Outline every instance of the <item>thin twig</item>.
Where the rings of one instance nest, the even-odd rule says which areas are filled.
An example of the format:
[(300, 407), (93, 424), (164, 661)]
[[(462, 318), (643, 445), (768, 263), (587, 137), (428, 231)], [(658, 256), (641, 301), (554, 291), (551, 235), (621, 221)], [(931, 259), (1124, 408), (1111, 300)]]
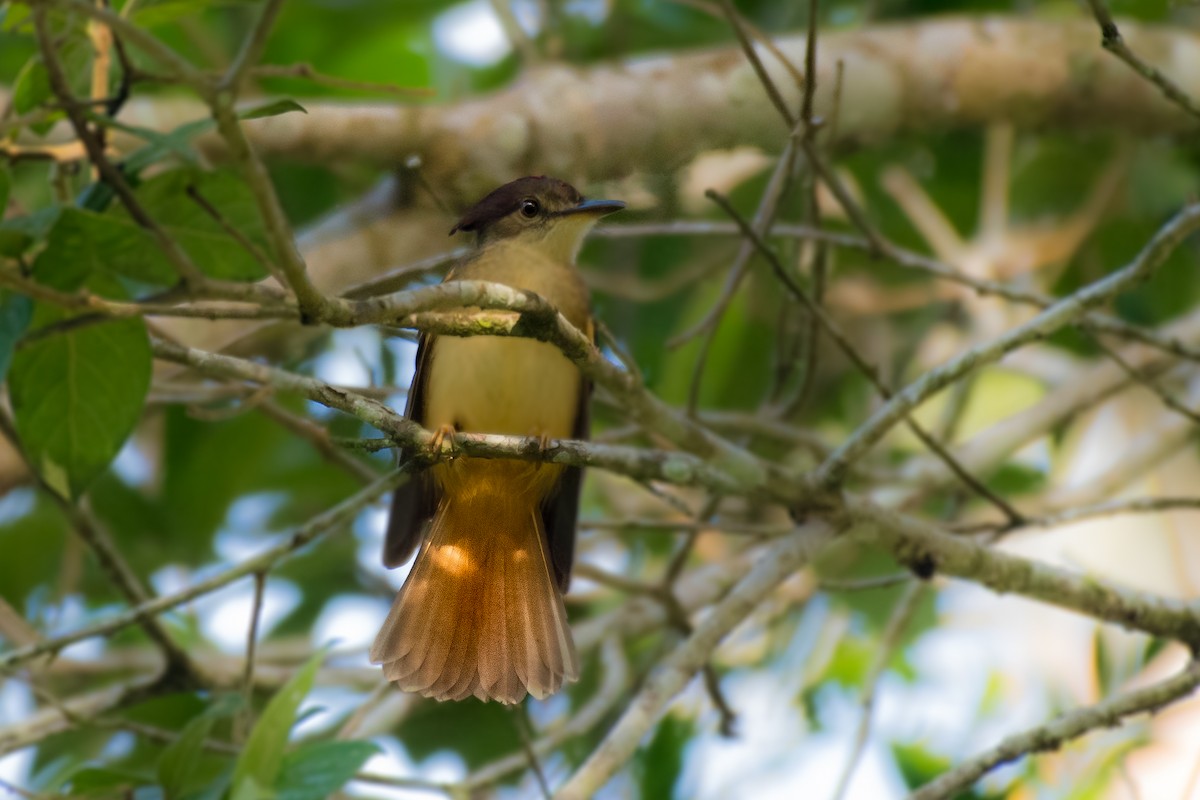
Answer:
[[(533, 744), (534, 753), (543, 758), (571, 739), (588, 733), (612, 713), (612, 709), (624, 700), (626, 689), (630, 681), (629, 666), (621, 642), (613, 632), (600, 641), (600, 686), (587, 703), (551, 724)], [(526, 766), (527, 760), (524, 752), (517, 752), (480, 767), (466, 781), (467, 788), (473, 791), (485, 787)]]
[(189, 62), (148, 31), (113, 12), (104, 4), (97, 4), (88, 0), (44, 0), (33, 5), (52, 5), (72, 10), (109, 27), (118, 38), (125, 40), (152, 58), (168, 71), (167, 77), (180, 81), (201, 92), (207, 92), (210, 85), (209, 79)]
[(640, 692), (625, 707), (620, 719), (599, 745), (556, 795), (559, 800), (590, 800), (634, 752), (647, 732), (664, 714), (671, 699), (683, 689), (710, 658), (713, 650), (735, 625), (742, 621), (775, 587), (803, 565), (815, 551), (832, 536), (833, 530), (823, 523), (809, 523), (802, 532), (779, 541), (755, 561), (752, 569), (748, 563), (741, 571), (737, 584), (695, 627), (691, 635), (660, 663), (647, 679)]
[[(1018, 303), (1044, 308), (1054, 305), (1059, 299), (1014, 283), (1006, 283), (976, 278), (948, 264), (886, 242), (886, 258), (902, 268), (923, 272), (971, 288), (980, 295), (1000, 297)], [(742, 236), (737, 224), (711, 221), (681, 221), (616, 225), (599, 229), (594, 235), (605, 238), (617, 238), (662, 235)], [(1107, 314), (1091, 311), (1080, 322), (1095, 330), (1151, 345), (1169, 354), (1200, 362), (1200, 350), (1177, 340), (1129, 323)], [(772, 226), (770, 237), (788, 237), (827, 242), (835, 246), (869, 252), (874, 252), (874, 245), (865, 237), (839, 232), (816, 229), (810, 226), (788, 223), (780, 223)]]
[[(147, 601), (148, 593), (103, 526), (81, 507), (43, 484), (44, 493), (52, 499), (77, 535), (91, 550), (110, 581), (135, 610)], [(131, 623), (139, 625), (162, 652), (167, 662), (161, 678), (167, 681), (179, 681), (199, 685), (203, 683), (201, 675), (186, 652), (176, 644), (158, 620), (146, 615), (135, 615)], [(17, 454), (23, 454), (12, 423), (6, 413), (0, 410), (0, 432)], [(56, 652), (57, 648), (47, 648), (50, 640), (38, 639), (18, 649), (18, 651)], [(0, 657), (0, 672), (13, 665)], [(38, 474), (27, 464), (31, 474)]]
[(393, 84), (354, 80), (320, 73), (309, 63), (299, 63), (288, 65), (258, 65), (248, 69), (248, 78), (294, 78), (307, 80), (317, 84), (354, 91), (394, 95), (423, 97), (434, 95), (434, 90), (424, 87), (410, 87)]
[(1169, 409), (1177, 413), (1196, 424), (1200, 425), (1200, 413), (1186, 406), (1168, 392), (1154, 380), (1132, 365), (1116, 351), (1108, 346), (1098, 337), (1092, 337), (1095, 344), (1133, 380), (1153, 393)]
[(1200, 227), (1200, 205), (1192, 205), (1185, 208), (1159, 230), (1138, 256), (1128, 265), (1064, 298), (1029, 321), (995, 338), (972, 347), (940, 366), (930, 370), (888, 400), (821, 465), (817, 476), (819, 485), (832, 486), (840, 483), (848, 466), (863, 455), (914, 408), (934, 394), (969, 373), (1031, 342), (1042, 338), (1082, 318), (1089, 311), (1135, 285), (1148, 279), (1182, 241)]
[[(868, 380), (886, 401), (893, 399), (895, 394), (879, 375), (875, 367), (864, 359), (838, 325), (821, 306), (817, 305), (786, 271), (773, 251), (745, 222), (725, 198), (711, 189), (705, 194), (720, 206), (739, 226), (748, 240), (752, 242), (768, 262), (783, 285), (820, 323), (833, 342)], [(949, 451), (910, 416), (906, 416), (904, 421), (917, 438), (932, 452), (973, 492), (994, 505), (1016, 526), (1021, 522), (1020, 514), (1003, 498), (991, 490), (965, 468)]]
[[(795, 85), (799, 88), (804, 87), (805, 79), (803, 74), (778, 46), (774, 39), (749, 19), (737, 11), (735, 6), (734, 10), (738, 24), (769, 52), (774, 56), (777, 61), (788, 73)], [(728, 22), (727, 11), (718, 0), (668, 0), (680, 5), (685, 5), (703, 12), (718, 20)]]
[(928, 522), (884, 508), (864, 498), (844, 507), (844, 514), (851, 527), (851, 536), (864, 542), (884, 547), (904, 565), (971, 581), (998, 592), (1015, 593), (1063, 608), (1080, 611), (1096, 619), (1180, 641), (1191, 646), (1200, 646), (1200, 617), (1188, 602), (1127, 588), (1087, 575), (1082, 575), (974, 543)]
[(235, 226), (228, 221), (222, 213), (205, 198), (195, 186), (189, 184), (186, 189), (187, 196), (203, 210), (232, 238), (273, 276), (282, 284), (286, 286), (286, 279), (282, 271), (257, 244), (252, 241)]
[[(755, 48), (744, 30), (741, 18), (731, 0), (719, 0), (721, 8), (743, 51), (773, 105), (783, 119), (789, 131), (796, 126), (796, 120), (761, 61)], [(811, 81), (811, 76), (806, 76), (806, 82)]]
[(1192, 661), (1181, 673), (1161, 682), (1085, 707), (1066, 713), (1046, 723), (1008, 737), (994, 747), (948, 771), (909, 795), (908, 800), (944, 800), (958, 796), (993, 769), (1032, 753), (1056, 750), (1067, 742), (1100, 728), (1121, 726), (1131, 716), (1154, 711), (1193, 692), (1200, 683), (1200, 662)]
[(521, 745), (531, 771), (534, 775), (544, 800), (551, 800), (552, 794), (539, 758), (533, 747), (533, 743), (535, 739), (525, 704), (511, 706), (510, 709)]
[(107, 635), (163, 613), (250, 575), (269, 569), (309, 543), (349, 523), (361, 510), (379, 497), (407, 481), (414, 468), (402, 466), (400, 470), (384, 477), (301, 526), (285, 541), (255, 556), (172, 594), (156, 597), (102, 621), (56, 637), (41, 640), (32, 645), (0, 653), (0, 670), (5, 670), (46, 653), (55, 653), (72, 644), (87, 639)]
[[(702, 346), (689, 387), (689, 411), (694, 416), (696, 410), (700, 381), (717, 326), (731, 303), (748, 271), (754, 248), (744, 242), (735, 255), (718, 299), (699, 321), (667, 342), (668, 348), (675, 348), (702, 334), (707, 334)], [(795, 160), (795, 146), (789, 142), (776, 164), (762, 195), (752, 223), (756, 230), (768, 235), (780, 204), (788, 187)]]
[(257, 409), (288, 430), (307, 439), (324, 459), (337, 466), (363, 485), (369, 484), (379, 477), (380, 471), (346, 452), (335, 444), (329, 433), (325, 428), (308, 418), (292, 412), (276, 401), (268, 399), (257, 404)]
[[(149, 594), (120, 552), (104, 527), (88, 513), (51, 492), (74, 530), (93, 552), (109, 579), (135, 610), (148, 602)], [(148, 615), (140, 615), (137, 622), (164, 653), (167, 659), (167, 674), (186, 681), (197, 682), (201, 680), (201, 675), (186, 652), (176, 643), (159, 621)], [(45, 646), (44, 640), (29, 647), (36, 648)]]
[(234, 724), (234, 741), (244, 742), (250, 731), (253, 709), (252, 703), (254, 683), (254, 673), (258, 634), (265, 592), (266, 575), (264, 571), (254, 572), (254, 591), (250, 622), (247, 633), (245, 662), (242, 678), (243, 707)]
[[(1200, 497), (1143, 497), (1139, 498), (1111, 500), (1089, 505), (1077, 505), (1055, 512), (1038, 515), (1025, 515), (1024, 520), (1025, 527), (1050, 528), (1105, 516), (1136, 513), (1161, 513), (1173, 511), (1200, 510)], [(952, 531), (970, 534), (1004, 529), (1008, 525), (1005, 521), (971, 523), (951, 526)]]
[(894, 606), (885, 628), (876, 646), (876, 653), (863, 684), (862, 695), (859, 703), (861, 711), (852, 742), (851, 753), (841, 773), (832, 800), (844, 800), (868, 740), (880, 680), (886, 671), (907, 628), (928, 590), (925, 583), (914, 583), (909, 585)]
[(468, 248), (457, 248), (383, 273), (370, 279), (351, 286), (341, 291), (340, 296), (347, 299), (356, 300), (392, 293), (402, 289), (428, 274), (438, 272), (469, 253)]
[[(805, 151), (815, 150), (819, 121), (814, 116), (814, 103), (817, 84), (817, 34), (819, 22), (819, 0), (809, 0), (809, 14), (805, 56), (806, 79), (802, 102), (801, 121)], [(792, 399), (782, 404), (780, 410), (785, 417), (804, 406), (815, 383), (819, 351), (820, 321), (810, 312), (807, 316), (808, 325), (802, 340), (802, 349), (800, 356), (801, 382)], [(827, 249), (824, 243), (817, 241), (814, 245), (811, 260), (811, 299), (819, 307), (824, 300), (827, 266)], [(806, 215), (809, 226), (821, 229), (821, 217), (818, 197), (820, 185), (815, 168), (811, 163), (807, 171), (808, 193)], [(840, 99), (835, 93), (835, 110)], [(841, 72), (839, 67), (839, 89)], [(781, 380), (779, 388), (784, 388)]]
[(1200, 118), (1200, 105), (1177, 84), (1158, 69), (1144, 61), (1127, 46), (1103, 0), (1087, 0), (1102, 33), (1102, 46), (1149, 82), (1158, 88), (1166, 98), (1193, 116)]
[(245, 38), (237, 55), (218, 85), (218, 91), (230, 92), (235, 97), (239, 91), (248, 71), (258, 64), (265, 49), (268, 39), (283, 5), (283, 0), (267, 0), (256, 24)]
[(108, 159), (99, 136), (89, 127), (86, 113), (72, 93), (55, 45), (50, 34), (46, 6), (39, 3), (32, 8), (39, 45), (51, 87), (63, 106), (79, 140), (85, 148), (89, 159), (104, 180), (111, 188), (135, 222), (147, 230), (186, 284), (204, 284), (205, 278), (186, 253), (147, 213), (134, 194), (125, 177)]
[(873, 224), (859, 206), (834, 170), (826, 163), (823, 157), (817, 149), (815, 141), (811, 141), (801, 138), (801, 145), (813, 169), (835, 196), (847, 215), (870, 244), (870, 252), (874, 255), (890, 255), (891, 245)]

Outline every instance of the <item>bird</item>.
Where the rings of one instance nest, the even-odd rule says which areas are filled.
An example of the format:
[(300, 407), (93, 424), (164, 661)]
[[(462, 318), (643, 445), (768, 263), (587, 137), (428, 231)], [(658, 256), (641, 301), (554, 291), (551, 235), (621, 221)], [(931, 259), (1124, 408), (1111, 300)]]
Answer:
[[(579, 662), (563, 601), (572, 568), (582, 469), (575, 466), (459, 455), (437, 463), (394, 492), (382, 560), (391, 569), (418, 555), (371, 649), (370, 658), (399, 689), (443, 701), (472, 697), (514, 705), (529, 695), (542, 700), (579, 676)], [(419, 337), (414, 377), (408, 395), (405, 415), (433, 432), (435, 446), (454, 431), (584, 440), (588, 436), (590, 385), (576, 366), (553, 344), (519, 337), (482, 335), (462, 337), (425, 335)], [(444, 280), (484, 280), (535, 293), (556, 307), (569, 322), (595, 340), (589, 292), (575, 262), (586, 235), (602, 217), (626, 207), (622, 201), (587, 199), (567, 182), (546, 176), (529, 176), (501, 185), (467, 210), (449, 233), (475, 233), (474, 249), (451, 269)]]

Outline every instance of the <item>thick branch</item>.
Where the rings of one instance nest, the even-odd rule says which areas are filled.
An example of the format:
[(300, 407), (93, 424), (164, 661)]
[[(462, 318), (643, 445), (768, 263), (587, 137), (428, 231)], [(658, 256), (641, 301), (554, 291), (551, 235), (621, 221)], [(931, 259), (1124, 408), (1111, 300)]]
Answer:
[[(418, 155), (426, 178), (451, 202), (466, 202), (514, 175), (540, 172), (596, 180), (679, 166), (705, 150), (752, 144), (778, 153), (786, 138), (778, 113), (737, 46), (707, 52), (632, 58), (620, 63), (582, 69), (554, 66), (532, 70), (509, 89), (485, 98), (453, 105), (413, 107), (402, 104), (305, 103), (309, 113), (284, 115), (247, 124), (248, 134), (263, 156), (343, 163), (354, 158), (390, 168)], [(838, 63), (843, 64), (836, 144), (853, 146), (893, 138), (899, 133), (979, 126), (1004, 119), (1035, 129), (1120, 129), (1140, 134), (1194, 132), (1196, 121), (1102, 49), (1092, 20), (1058, 21), (997, 17), (940, 19), (822, 34), (818, 63), (814, 115), (830, 118)], [(1122, 23), (1123, 39), (1192, 96), (1200, 96), (1200, 73), (1188, 65), (1200, 62), (1200, 36), (1188, 32)], [(802, 93), (775, 58), (762, 59), (788, 108), (799, 108)], [(794, 63), (804, 63), (805, 37), (798, 35), (776, 40), (782, 54)], [(132, 104), (126, 121), (162, 124), (162, 111), (151, 100), (149, 107)]]
[(1000, 593), (1014, 593), (1136, 630), (1181, 641), (1194, 647), (1200, 645), (1200, 604), (1185, 602), (1118, 586), (1091, 576), (1077, 574), (981, 545), (944, 532), (929, 523), (882, 508), (866, 501), (858, 501), (847, 506), (847, 516), (857, 525), (852, 534), (864, 541), (884, 545), (901, 564), (975, 582)]

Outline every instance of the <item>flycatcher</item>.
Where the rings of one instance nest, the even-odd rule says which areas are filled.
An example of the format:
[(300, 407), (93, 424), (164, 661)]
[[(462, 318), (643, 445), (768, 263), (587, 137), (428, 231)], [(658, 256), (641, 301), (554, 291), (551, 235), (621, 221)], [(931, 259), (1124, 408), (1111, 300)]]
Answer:
[[(579, 677), (579, 665), (562, 597), (570, 581), (582, 469), (514, 460), (460, 457), (438, 464), (395, 492), (382, 560), (388, 568), (402, 564), (420, 547), (415, 563), (371, 649), (370, 656), (400, 688), (440, 700), (457, 700), (472, 696), (512, 704), (528, 694), (542, 699)], [(452, 431), (579, 439), (588, 437), (590, 388), (576, 367), (552, 344), (514, 337), (422, 335), (406, 409), (407, 417), (442, 435)], [(588, 291), (574, 262), (586, 234), (601, 217), (625, 207), (621, 201), (586, 200), (570, 184), (548, 177), (525, 177), (499, 187), (468, 210), (451, 232), (475, 232), (476, 249), (448, 273), (446, 280), (486, 280), (537, 293), (556, 307), (574, 326), (594, 337)]]

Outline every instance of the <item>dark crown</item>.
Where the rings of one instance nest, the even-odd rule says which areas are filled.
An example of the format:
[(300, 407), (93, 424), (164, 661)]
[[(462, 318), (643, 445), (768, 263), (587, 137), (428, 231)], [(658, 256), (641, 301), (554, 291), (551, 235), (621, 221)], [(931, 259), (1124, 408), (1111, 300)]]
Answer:
[(466, 211), (451, 231), (451, 235), (459, 231), (479, 231), (495, 221), (502, 219), (516, 211), (525, 198), (536, 197), (548, 206), (566, 208), (578, 205), (582, 200), (582, 196), (573, 186), (559, 179), (543, 176), (529, 176), (512, 181), (494, 190)]

